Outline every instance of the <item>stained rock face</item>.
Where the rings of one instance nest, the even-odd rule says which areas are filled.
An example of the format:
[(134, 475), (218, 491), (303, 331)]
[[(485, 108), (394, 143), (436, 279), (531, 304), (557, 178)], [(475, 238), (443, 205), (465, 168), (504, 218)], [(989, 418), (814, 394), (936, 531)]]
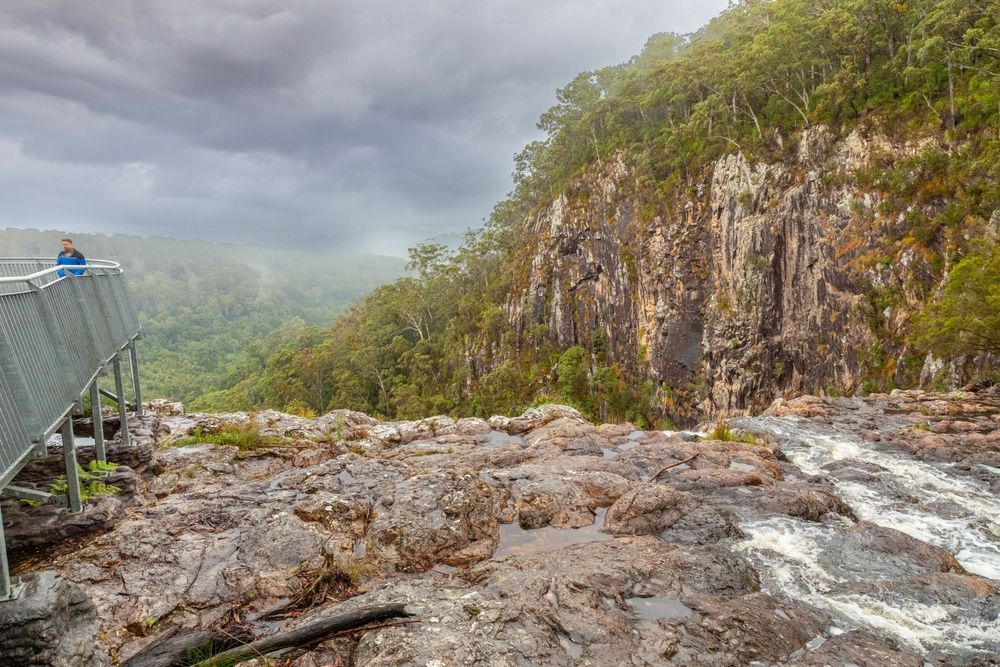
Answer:
[[(869, 665), (980, 664), (992, 648), (976, 635), (963, 653), (944, 640), (911, 639), (807, 597), (784, 594), (778, 577), (782, 527), (802, 525), (819, 536), (811, 547), (828, 569), (833, 594), (878, 599), (912, 610), (935, 605), (970, 627), (990, 627), (1000, 602), (995, 582), (967, 571), (952, 552), (873, 521), (859, 521), (833, 483), (788, 461), (778, 438), (759, 437), (755, 443), (700, 440), (684, 434), (638, 431), (627, 425), (592, 426), (570, 407), (545, 405), (514, 418), (379, 422), (358, 413), (338, 412), (311, 420), (277, 413), (156, 417), (155, 465), (137, 479), (136, 503), (110, 528), (32, 568), (53, 567), (66, 585), (85, 589), (97, 621), (88, 621), (100, 653), (126, 661), (165, 633), (212, 627), (268, 632), (371, 604), (402, 602), (418, 621), (327, 641), (292, 664), (415, 665), (633, 664), (638, 665), (858, 664)], [(281, 443), (238, 448), (207, 443), (171, 448), (170, 441), (252, 421), (264, 435), (282, 437)], [(772, 411), (824, 411), (820, 419), (859, 431), (859, 414), (826, 401), (777, 404)], [(801, 416), (764, 418), (799, 425)], [(954, 406), (956, 398), (937, 395), (941, 406)], [(67, 665), (91, 664), (75, 654)]]
[[(904, 353), (871, 329), (872, 317), (881, 319), (889, 332), (899, 332), (923, 300), (915, 285), (931, 289), (942, 277), (912, 250), (893, 260), (875, 264), (870, 258), (887, 255), (883, 245), (901, 223), (879, 220), (880, 196), (859, 186), (856, 173), (875, 151), (903, 158), (920, 151), (920, 144), (894, 144), (883, 137), (856, 132), (838, 139), (821, 126), (803, 131), (796, 154), (779, 163), (752, 162), (739, 153), (723, 157), (687, 197), (664, 210), (663, 201), (645, 195), (623, 160), (613, 158), (583, 174), (562, 194), (528, 223), (525, 238), (532, 254), (531, 269), (506, 308), (515, 333), (543, 324), (559, 347), (606, 347), (611, 361), (638, 379), (651, 379), (666, 396), (687, 398), (672, 402), (672, 418), (682, 421), (750, 413), (764, 409), (773, 399), (807, 393), (853, 393), (860, 388), (876, 342), (888, 358)], [(923, 383), (940, 379), (962, 386), (964, 370), (952, 364), (945, 378), (944, 362), (928, 358)], [(902, 295), (900, 308), (874, 313), (870, 295), (891, 289)]]

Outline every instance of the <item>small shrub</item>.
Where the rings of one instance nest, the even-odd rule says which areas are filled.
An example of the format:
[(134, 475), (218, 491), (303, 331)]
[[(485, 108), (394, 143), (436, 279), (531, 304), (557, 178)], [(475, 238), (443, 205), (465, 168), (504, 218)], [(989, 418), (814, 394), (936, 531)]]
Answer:
[(287, 404), (286, 404), (283, 411), (288, 414), (311, 419), (316, 417), (317, 413), (313, 408), (303, 401), (299, 400), (294, 400)]
[(705, 440), (712, 440), (742, 442), (748, 444), (757, 444), (757, 437), (751, 433), (739, 434), (732, 430), (727, 423), (720, 421), (715, 426), (705, 437)]

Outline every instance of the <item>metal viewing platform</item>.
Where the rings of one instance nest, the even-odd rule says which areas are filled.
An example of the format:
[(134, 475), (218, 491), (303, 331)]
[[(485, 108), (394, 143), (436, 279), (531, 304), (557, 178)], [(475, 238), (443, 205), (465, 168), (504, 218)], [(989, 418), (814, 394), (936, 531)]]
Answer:
[[(142, 409), (135, 342), (140, 335), (140, 324), (119, 263), (103, 260), (88, 260), (85, 265), (56, 265), (54, 260), (34, 258), (0, 258), (0, 493), (33, 502), (54, 503), (78, 513), (82, 508), (72, 417), (83, 412), (83, 398), (88, 395), (94, 424), (95, 457), (105, 463), (106, 458), (100, 397), (104, 395), (118, 403), (121, 441), (128, 443), (127, 409), (122, 372), (123, 355), (129, 357), (137, 415)], [(29, 461), (47, 456), (47, 442), (57, 432), (61, 432), (68, 490), (66, 495), (55, 495), (31, 488), (18, 487), (10, 482)], [(0, 602), (16, 597), (19, 589), (11, 580), (0, 515)], [(114, 393), (99, 387), (98, 382), (110, 363), (114, 377)]]

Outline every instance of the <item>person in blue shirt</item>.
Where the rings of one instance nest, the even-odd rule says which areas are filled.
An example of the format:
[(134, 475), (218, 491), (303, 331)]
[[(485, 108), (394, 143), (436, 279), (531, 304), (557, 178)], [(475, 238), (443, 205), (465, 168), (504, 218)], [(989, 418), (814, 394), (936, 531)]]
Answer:
[[(86, 265), (86, 260), (84, 255), (75, 248), (73, 242), (70, 238), (63, 238), (61, 242), (62, 244), (62, 250), (59, 254), (56, 260), (56, 265)], [(85, 269), (69, 269), (73, 275), (84, 275)], [(58, 272), (59, 277), (66, 277), (65, 269)]]

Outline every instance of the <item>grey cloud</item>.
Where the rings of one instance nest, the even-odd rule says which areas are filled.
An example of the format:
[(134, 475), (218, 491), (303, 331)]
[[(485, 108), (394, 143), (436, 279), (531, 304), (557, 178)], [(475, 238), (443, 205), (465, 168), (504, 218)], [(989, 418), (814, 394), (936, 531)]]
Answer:
[(396, 2), (385, 0), (103, 0), (95, 4), (68, 0), (6, 0), (0, 7), (0, 202), (6, 214), (0, 224), (217, 239), (236, 237), (268, 243), (328, 243), (401, 253), (412, 241), (475, 227), (510, 186), (511, 156), (537, 134), (533, 123), (554, 98), (554, 90), (578, 72), (625, 60), (655, 31), (693, 31), (725, 6), (726, 1), (642, 0), (511, 0)]

